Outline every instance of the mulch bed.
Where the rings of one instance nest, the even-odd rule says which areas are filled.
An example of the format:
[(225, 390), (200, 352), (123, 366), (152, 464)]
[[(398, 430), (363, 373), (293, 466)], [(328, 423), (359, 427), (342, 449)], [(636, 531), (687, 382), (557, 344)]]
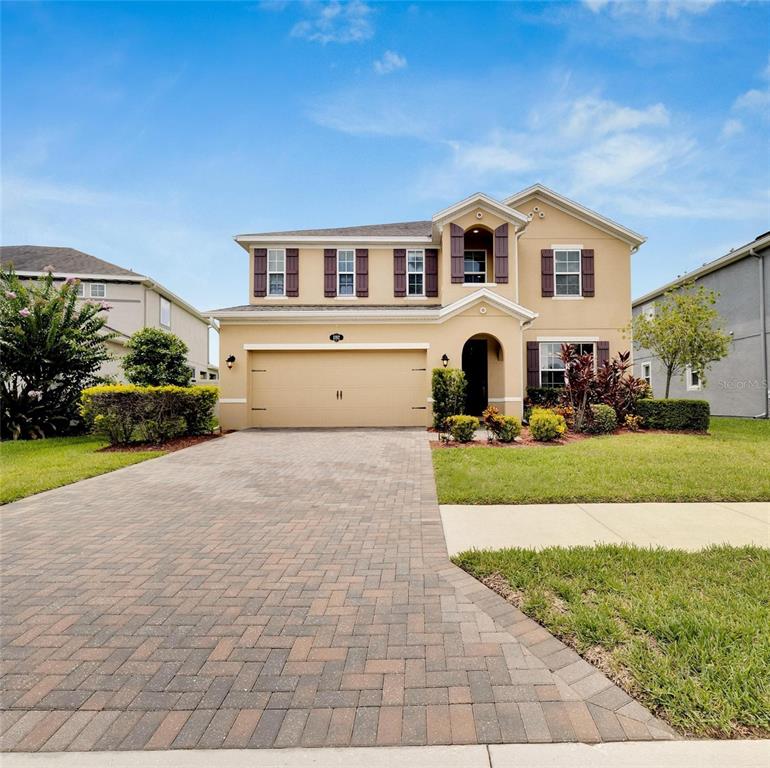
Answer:
[(433, 449), (463, 447), (489, 447), (510, 448), (533, 447), (542, 447), (564, 445), (581, 441), (586, 439), (590, 439), (594, 435), (579, 433), (567, 432), (561, 439), (548, 442), (544, 442), (536, 441), (531, 435), (528, 428), (524, 427), (519, 437), (516, 441), (508, 443), (496, 442), (489, 442), (486, 440), (474, 440), (467, 443), (461, 443), (454, 441), (449, 441), (443, 442), (432, 438), (430, 444)]
[(99, 450), (99, 452), (134, 452), (157, 451), (173, 452), (187, 448), (222, 436), (222, 432), (214, 434), (182, 437), (160, 444), (146, 443), (133, 443), (129, 445), (121, 446), (108, 446)]

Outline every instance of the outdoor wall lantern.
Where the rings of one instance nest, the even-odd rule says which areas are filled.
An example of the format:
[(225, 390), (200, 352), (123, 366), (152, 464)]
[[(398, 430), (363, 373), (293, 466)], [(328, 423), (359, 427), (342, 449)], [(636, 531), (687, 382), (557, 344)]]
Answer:
[(233, 365), (236, 360), (235, 355), (231, 355), (226, 358), (226, 364), (228, 368), (228, 369), (232, 369)]
[(441, 361), (445, 369), (448, 365), (449, 361), (449, 357), (445, 354), (443, 354), (441, 358)]

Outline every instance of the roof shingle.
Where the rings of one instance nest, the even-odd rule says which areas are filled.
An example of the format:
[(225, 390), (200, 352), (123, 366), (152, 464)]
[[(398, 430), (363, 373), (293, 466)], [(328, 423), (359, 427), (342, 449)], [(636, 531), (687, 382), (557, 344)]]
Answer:
[(251, 233), (237, 236), (244, 238), (256, 238), (265, 236), (274, 237), (282, 236), (289, 237), (315, 236), (320, 237), (328, 236), (371, 237), (430, 237), (432, 233), (432, 222), (428, 220), (418, 221), (378, 224), (336, 228), (327, 228)]
[(143, 278), (142, 275), (72, 248), (30, 245), (0, 246), (0, 263), (5, 267), (11, 264), (16, 272), (42, 272), (45, 266), (53, 266), (56, 274), (69, 274), (73, 275), (86, 274)]

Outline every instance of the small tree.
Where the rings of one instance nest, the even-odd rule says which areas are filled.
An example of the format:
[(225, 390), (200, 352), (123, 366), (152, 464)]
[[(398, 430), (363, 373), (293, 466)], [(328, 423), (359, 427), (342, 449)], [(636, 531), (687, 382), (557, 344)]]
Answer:
[(730, 336), (720, 328), (720, 315), (714, 307), (718, 294), (701, 286), (696, 289), (693, 283), (686, 283), (681, 288), (671, 289), (665, 293), (662, 300), (654, 303), (654, 312), (650, 315), (642, 313), (635, 317), (629, 329), (632, 335), (635, 347), (647, 349), (659, 358), (666, 372), (665, 398), (669, 397), (671, 380), (675, 374), (683, 375), (687, 367), (691, 367), (704, 382), (710, 365), (726, 356), (729, 349)]
[(434, 368), (432, 372), (433, 427), (440, 431), (446, 431), (448, 427), (447, 420), (451, 416), (463, 414), (465, 409), (466, 392), (467, 384), (464, 372), (460, 369), (448, 368)]
[(187, 362), (188, 347), (177, 335), (160, 329), (148, 327), (135, 332), (127, 342), (128, 352), (124, 357), (121, 364), (128, 380), (133, 384), (141, 386), (162, 386), (167, 385), (188, 386), (191, 379), (191, 372)]
[(79, 404), (81, 390), (99, 382), (99, 368), (110, 356), (105, 342), (115, 337), (115, 333), (103, 333), (106, 321), (105, 311), (110, 307), (104, 302), (77, 302), (77, 280), (72, 279), (59, 286), (53, 280), (53, 267), (45, 267), (46, 275), (33, 282), (19, 280), (13, 271), (0, 270), (0, 399), (2, 406), (0, 433), (4, 438), (29, 439), (71, 433), (80, 427)]

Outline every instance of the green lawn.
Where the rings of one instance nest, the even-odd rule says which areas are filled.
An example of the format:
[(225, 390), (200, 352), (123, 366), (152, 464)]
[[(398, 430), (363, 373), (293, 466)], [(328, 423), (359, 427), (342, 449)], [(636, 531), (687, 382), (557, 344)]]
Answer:
[(152, 458), (163, 455), (164, 451), (128, 452), (97, 452), (107, 444), (98, 438), (88, 436), (24, 441), (5, 441), (0, 444), (0, 504), (4, 504), (27, 496), (108, 472)]
[(770, 421), (714, 418), (708, 435), (649, 433), (629, 433), (593, 438), (561, 446), (440, 448), (432, 451), (440, 504), (457, 504), (679, 501), (747, 501), (770, 500)]
[(516, 605), (600, 667), (630, 693), (684, 734), (703, 737), (770, 736), (770, 631), (770, 549), (717, 547), (693, 553), (610, 545), (594, 547), (553, 548), (538, 552), (518, 549), (461, 553), (454, 562), (479, 579), (500, 573), (514, 590)]

